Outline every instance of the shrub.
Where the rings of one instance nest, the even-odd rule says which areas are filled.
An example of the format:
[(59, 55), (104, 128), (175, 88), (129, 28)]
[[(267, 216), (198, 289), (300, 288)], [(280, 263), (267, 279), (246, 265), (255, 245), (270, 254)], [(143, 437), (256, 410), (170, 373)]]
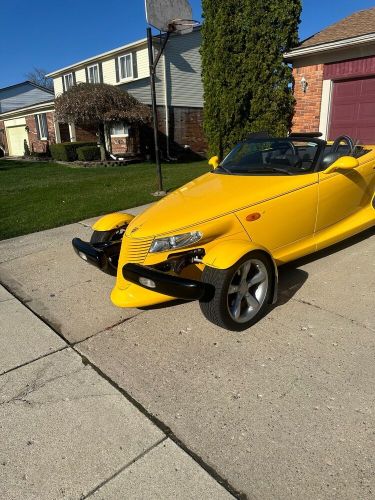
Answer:
[(96, 146), (96, 142), (66, 142), (68, 143), (54, 144), (50, 144), (50, 151), (53, 159), (60, 161), (74, 161), (78, 159), (77, 153), (77, 149), (87, 146)]
[(24, 156), (28, 157), (29, 155), (30, 157), (30, 151), (26, 138), (24, 141)]
[(98, 146), (85, 146), (77, 149), (78, 160), (83, 161), (91, 161), (100, 160), (101, 155), (100, 154), (100, 150)]

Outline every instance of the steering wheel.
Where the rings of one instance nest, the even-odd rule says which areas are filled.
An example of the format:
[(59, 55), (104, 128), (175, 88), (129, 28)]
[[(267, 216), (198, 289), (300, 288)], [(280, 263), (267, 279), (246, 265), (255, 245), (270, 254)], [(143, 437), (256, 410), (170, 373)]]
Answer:
[(341, 142), (345, 142), (346, 144), (349, 148), (349, 153), (350, 155), (353, 151), (355, 146), (354, 142), (350, 137), (346, 135), (342, 135), (337, 138), (336, 139), (332, 145), (330, 153), (338, 153), (338, 152)]

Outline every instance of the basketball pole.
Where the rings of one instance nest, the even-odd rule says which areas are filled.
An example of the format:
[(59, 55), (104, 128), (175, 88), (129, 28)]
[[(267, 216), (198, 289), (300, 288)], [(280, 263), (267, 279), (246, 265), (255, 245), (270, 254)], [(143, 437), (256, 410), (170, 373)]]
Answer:
[(158, 130), (158, 117), (157, 113), (156, 90), (156, 68), (167, 41), (168, 37), (164, 40), (164, 44), (159, 53), (155, 62), (154, 63), (153, 40), (152, 31), (150, 27), (147, 30), (147, 35), (148, 49), (150, 72), (151, 94), (153, 122), (154, 136), (155, 158), (157, 171), (158, 183), (158, 191), (152, 195), (161, 197), (167, 195), (163, 188), (163, 180), (160, 156)]

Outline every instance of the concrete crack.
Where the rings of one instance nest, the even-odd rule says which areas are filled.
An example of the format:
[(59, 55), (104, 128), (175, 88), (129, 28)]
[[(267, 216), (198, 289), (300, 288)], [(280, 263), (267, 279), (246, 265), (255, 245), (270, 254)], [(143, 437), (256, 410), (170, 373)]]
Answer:
[(74, 347), (101, 334), (109, 331), (118, 326), (126, 323), (129, 322), (137, 317), (145, 311), (140, 311), (132, 316), (119, 321), (109, 326), (104, 329), (97, 332), (81, 340), (74, 343), (70, 344), (73, 348)]
[(116, 472), (111, 476), (105, 480), (85, 495), (81, 496), (80, 500), (84, 500), (88, 498), (98, 491), (102, 487), (115, 478), (123, 472), (129, 467), (135, 463), (161, 444), (168, 439), (166, 435), (160, 440), (152, 445), (139, 455)]
[(316, 309), (324, 311), (329, 313), (346, 320), (357, 326), (361, 327), (375, 333), (375, 329), (372, 328), (366, 325), (346, 316), (330, 310), (316, 304), (314, 304), (306, 300), (300, 299), (294, 299), (294, 298), (290, 300), (292, 300), (299, 303), (310, 306)]
[[(24, 403), (30, 405), (41, 404), (35, 401), (32, 401), (27, 397), (39, 391), (47, 385), (63, 378), (65, 378), (78, 373), (85, 369), (84, 367), (62, 375), (58, 375), (54, 377), (47, 379), (43, 380), (43, 378), (46, 374), (51, 365), (47, 365), (40, 369), (34, 376), (32, 381), (28, 383), (18, 391), (15, 395), (4, 401), (0, 401), (0, 406), (13, 403)], [(7, 385), (7, 380), (2, 386), (1, 390)]]

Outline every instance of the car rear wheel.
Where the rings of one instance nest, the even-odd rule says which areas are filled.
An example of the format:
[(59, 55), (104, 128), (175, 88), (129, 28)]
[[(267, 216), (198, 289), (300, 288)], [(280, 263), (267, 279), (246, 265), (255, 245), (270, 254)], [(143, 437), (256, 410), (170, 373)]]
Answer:
[(210, 285), (214, 291), (211, 296), (200, 301), (200, 307), (205, 317), (213, 323), (223, 328), (233, 331), (242, 331), (248, 328), (258, 321), (265, 314), (271, 300), (274, 272), (269, 258), (261, 252), (252, 252), (245, 256), (229, 269), (221, 270), (206, 266), (202, 275), (202, 281)]

